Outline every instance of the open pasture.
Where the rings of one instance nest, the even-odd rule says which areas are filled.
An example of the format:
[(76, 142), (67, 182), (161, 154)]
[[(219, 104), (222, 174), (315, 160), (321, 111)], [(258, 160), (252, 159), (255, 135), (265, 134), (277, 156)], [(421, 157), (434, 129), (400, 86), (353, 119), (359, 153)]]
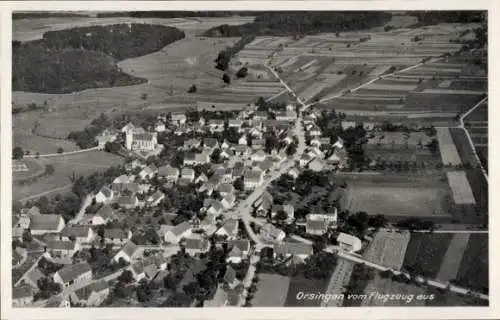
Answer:
[(405, 254), (406, 249), (410, 239), (410, 233), (406, 231), (399, 232), (383, 231), (379, 231), (376, 235), (363, 255), (364, 259), (377, 264), (396, 270), (400, 270)]
[(12, 178), (14, 183), (38, 176), (44, 173), (45, 171), (45, 166), (37, 160), (29, 158), (25, 158), (19, 161), (22, 163), (26, 165), (28, 169), (28, 171), (20, 171), (16, 172), (13, 170)]
[(488, 238), (488, 234), (471, 234), (467, 246), (463, 255), (455, 282), (460, 285), (478, 290), (488, 294), (489, 280)]
[(93, 151), (77, 154), (64, 156), (38, 159), (38, 162), (42, 165), (46, 165), (50, 164), (54, 166), (54, 174), (45, 176), (32, 183), (21, 185), (13, 185), (13, 199), (17, 200), (25, 197), (45, 192), (71, 184), (71, 177), (74, 173), (78, 176), (84, 176), (99, 171), (103, 171), (114, 165), (118, 165), (123, 163), (123, 158), (112, 154), (100, 151)]
[(259, 274), (259, 281), (257, 285), (257, 290), (253, 299), (252, 304), (256, 307), (281, 307), (285, 305), (285, 300), (287, 300), (287, 296), (284, 292), (288, 292), (290, 284), (290, 278), (283, 276), (275, 274), (270, 274), (263, 273)]
[(413, 110), (419, 110), (433, 112), (449, 112), (462, 113), (471, 108), (475, 104), (481, 100), (481, 96), (475, 95), (445, 94), (447, 95), (437, 94), (429, 94), (417, 92), (409, 92), (406, 97), (406, 108)]
[[(286, 300), (284, 306), (287, 307), (316, 307), (320, 306), (322, 301), (319, 299), (312, 300), (304, 299), (300, 300), (296, 298), (299, 292), (308, 293), (323, 293), (325, 290), (326, 282), (322, 280), (309, 279), (302, 277), (294, 277), (290, 279), (290, 284), (286, 296)], [(285, 293), (280, 293), (283, 295)]]
[(408, 133), (400, 132), (378, 132), (374, 134), (374, 137), (368, 140), (368, 145), (377, 145), (383, 148), (389, 148), (391, 149), (396, 146), (400, 147), (402, 146), (406, 146), (410, 148), (415, 148), (418, 146), (424, 146), (431, 141), (431, 137), (423, 132), (412, 132)]
[(403, 269), (414, 275), (419, 275), (431, 278), (435, 278), (439, 272), (452, 238), (454, 234), (446, 234), (412, 233), (410, 241), (407, 248), (403, 264)]
[(460, 155), (459, 155), (453, 139), (449, 128), (443, 128), (441, 127), (436, 129), (437, 133), (437, 137), (439, 144), (439, 148), (443, 164), (446, 165), (450, 164), (454, 166), (461, 165), (462, 161)]
[(396, 175), (390, 176), (385, 174), (382, 176), (370, 175), (364, 179), (351, 177), (347, 181), (348, 186), (345, 194), (342, 199), (342, 208), (347, 209), (352, 212), (364, 211), (371, 215), (382, 214), (386, 216), (410, 218), (412, 216), (426, 218), (448, 216), (443, 205), (443, 199), (448, 192), (447, 185), (437, 180), (431, 180), (431, 178), (415, 177), (403, 175)]
[(444, 258), (439, 271), (436, 278), (443, 282), (447, 282), (456, 278), (460, 265), (461, 260), (468, 245), (470, 234), (466, 233), (457, 233), (453, 235), (450, 244), (444, 256)]

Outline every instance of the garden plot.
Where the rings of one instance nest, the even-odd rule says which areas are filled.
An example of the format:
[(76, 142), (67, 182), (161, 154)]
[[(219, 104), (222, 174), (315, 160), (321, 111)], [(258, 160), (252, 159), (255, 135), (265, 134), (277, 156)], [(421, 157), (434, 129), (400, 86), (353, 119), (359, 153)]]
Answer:
[(481, 95), (485, 92), (483, 91), (463, 90), (459, 90), (441, 89), (424, 89), (422, 92), (426, 94), (448, 94), (467, 95)]
[(389, 148), (393, 148), (395, 146), (405, 146), (415, 148), (418, 146), (424, 146), (431, 142), (431, 137), (422, 132), (412, 132), (408, 133), (400, 132), (376, 132), (373, 138), (369, 139), (367, 143), (369, 145), (377, 145)]
[(452, 80), (445, 80), (441, 82), (440, 82), (438, 86), (438, 88), (442, 89), (449, 88), (452, 82)]
[(455, 279), (458, 273), (461, 261), (468, 244), (470, 236), (470, 234), (466, 233), (458, 233), (453, 235), (449, 246), (444, 256), (444, 258), (439, 271), (437, 275), (437, 279), (443, 282), (447, 282)]
[(412, 233), (410, 241), (407, 248), (405, 258), (403, 264), (403, 270), (407, 271), (411, 274), (425, 276), (423, 277), (435, 278), (439, 272), (453, 235), (448, 233), (431, 234), (425, 233)]
[(418, 85), (412, 84), (387, 83), (381, 83), (375, 82), (363, 87), (363, 89), (371, 90), (400, 91), (411, 91), (417, 88)]
[(393, 66), (391, 65), (383, 65), (375, 67), (376, 68), (367, 75), (370, 77), (377, 77), (387, 72)]
[(406, 231), (399, 232), (389, 231), (378, 231), (363, 256), (366, 260), (394, 270), (400, 270), (404, 259), (406, 249), (410, 239), (410, 233)]
[(284, 306), (287, 295), (284, 293), (288, 292), (289, 287), (290, 283), (290, 278), (283, 276), (275, 274), (269, 274), (263, 273), (258, 275), (259, 277), (259, 281), (256, 288), (258, 288), (252, 301), (252, 304), (256, 307), (280, 307)]
[(437, 136), (439, 144), (439, 147), (443, 164), (446, 165), (451, 164), (449, 165), (457, 166), (463, 164), (457, 150), (451, 134), (448, 128), (436, 128), (437, 132)]
[(457, 275), (456, 282), (460, 285), (482, 291), (487, 294), (489, 286), (489, 278), (488, 239), (488, 234), (471, 234), (469, 239), (468, 244), (460, 264), (460, 267)]
[(479, 91), (483, 93), (487, 92), (488, 86), (487, 80), (485, 79), (483, 80), (468, 81), (466, 80), (457, 80), (451, 81), (450, 85), (449, 85), (448, 89), (453, 90), (468, 90)]
[(314, 82), (314, 83), (310, 85), (302, 91), (299, 95), (299, 96), (303, 102), (305, 102), (309, 101), (318, 95), (322, 90), (328, 86), (329, 86), (328, 83), (322, 82)]
[(392, 186), (388, 183), (384, 185), (363, 183), (365, 184), (361, 184), (349, 185), (346, 193), (343, 199), (343, 208), (353, 212), (364, 211), (371, 215), (381, 214), (386, 216), (407, 217), (436, 217), (443, 216), (442, 199), (446, 192), (438, 188), (429, 188), (409, 187), (405, 188), (397, 186)]
[(284, 70), (285, 69), (290, 66), (294, 64), (298, 61), (298, 56), (295, 56), (288, 58), (286, 61), (278, 65), (278, 67)]
[(301, 66), (295, 69), (293, 72), (296, 72), (303, 71), (309, 67), (317, 63), (319, 61), (316, 59), (314, 59)]
[(464, 171), (448, 171), (447, 174), (448, 182), (452, 191), (453, 197), (455, 204), (475, 204), (476, 202), (473, 193), (466, 175)]

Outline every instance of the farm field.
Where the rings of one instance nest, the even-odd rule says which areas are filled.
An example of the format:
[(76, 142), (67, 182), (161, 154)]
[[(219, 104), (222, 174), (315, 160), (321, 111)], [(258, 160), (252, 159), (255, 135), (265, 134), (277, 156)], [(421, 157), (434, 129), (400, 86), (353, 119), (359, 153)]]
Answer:
[(439, 272), (453, 235), (451, 234), (438, 234), (416, 233), (412, 233), (410, 241), (406, 251), (402, 269), (407, 271), (411, 274), (416, 275), (420, 275), (431, 278), (436, 278)]
[(288, 297), (283, 293), (288, 291), (290, 284), (290, 279), (281, 275), (261, 273), (259, 276), (258, 288), (252, 301), (252, 304), (256, 307), (281, 307), (285, 305), (285, 301)]
[(364, 259), (377, 264), (396, 270), (400, 270), (405, 254), (406, 249), (410, 240), (410, 233), (405, 231), (399, 232), (378, 231), (377, 233), (364, 254)]
[(443, 164), (448, 165), (456, 166), (462, 164), (461, 158), (458, 152), (454, 141), (451, 134), (451, 129), (447, 128), (437, 128), (437, 136), (439, 144), (439, 147)]
[(460, 264), (455, 282), (459, 285), (472, 288), (487, 294), (489, 285), (489, 272), (488, 245), (489, 243), (488, 238), (488, 234), (471, 234)]
[(45, 172), (45, 166), (41, 163), (38, 160), (29, 158), (25, 158), (25, 159), (20, 160), (20, 162), (26, 164), (28, 168), (28, 171), (13, 172), (13, 182), (17, 182), (41, 175)]
[(465, 127), (469, 132), (473, 141), (475, 148), (482, 165), (484, 169), (488, 172), (488, 106), (487, 102), (481, 105), (474, 110), (464, 119), (464, 123)]
[[(382, 278), (379, 274), (375, 274), (374, 279), (368, 282), (365, 290), (365, 294), (369, 294), (375, 292), (381, 295), (390, 294), (388, 295), (399, 294), (406, 298), (390, 300), (385, 301), (382, 299), (373, 298), (364, 300), (361, 306), (382, 307), (386, 307), (403, 306), (407, 307), (414, 306), (425, 306), (425, 301), (416, 299), (415, 297), (421, 294), (425, 294), (425, 289), (412, 284), (401, 283), (388, 278)], [(413, 295), (413, 300), (407, 297)]]
[(453, 235), (448, 248), (445, 254), (439, 271), (436, 278), (440, 281), (445, 283), (456, 278), (460, 265), (461, 260), (469, 242), (470, 234), (464, 233), (458, 233)]
[(347, 193), (342, 200), (344, 209), (347, 209), (352, 212), (364, 211), (371, 215), (381, 214), (394, 217), (404, 217), (408, 218), (413, 216), (431, 218), (448, 217), (443, 208), (442, 200), (446, 193), (445, 188), (435, 187), (419, 187), (418, 185), (411, 187), (407, 187), (401, 186), (397, 183), (386, 183), (384, 186), (379, 183), (365, 181), (362, 183), (348, 183)]
[(286, 297), (286, 300), (284, 306), (289, 307), (317, 307), (321, 305), (322, 300), (312, 300), (306, 299), (298, 300), (296, 295), (300, 292), (307, 293), (322, 293), (325, 291), (325, 287), (327, 283), (321, 280), (307, 279), (303, 277), (295, 277), (290, 280), (290, 283)]
[(13, 199), (18, 200), (28, 196), (34, 195), (45, 192), (68, 185), (72, 183), (71, 178), (73, 172), (77, 175), (87, 175), (97, 171), (105, 170), (111, 166), (118, 165), (123, 163), (123, 158), (112, 154), (99, 151), (93, 151), (72, 155), (49, 158), (42, 158), (38, 159), (39, 163), (43, 165), (52, 164), (54, 167), (54, 174), (46, 176), (32, 183), (21, 185), (13, 185)]

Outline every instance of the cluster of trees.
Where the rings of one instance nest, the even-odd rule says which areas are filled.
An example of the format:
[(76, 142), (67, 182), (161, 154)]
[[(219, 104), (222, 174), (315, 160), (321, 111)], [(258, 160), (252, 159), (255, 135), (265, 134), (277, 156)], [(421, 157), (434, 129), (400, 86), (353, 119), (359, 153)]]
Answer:
[(73, 182), (72, 190), (75, 195), (82, 199), (90, 193), (97, 191), (105, 185), (110, 183), (117, 177), (125, 173), (125, 168), (122, 166), (113, 166), (102, 172), (96, 172), (86, 177), (82, 176), (77, 177), (75, 172), (71, 178)]
[(65, 221), (72, 219), (78, 211), (80, 207), (81, 203), (80, 198), (75, 195), (70, 193), (64, 196), (57, 195), (50, 200), (47, 197), (43, 196), (34, 201), (28, 201), (25, 205), (25, 207), (30, 207), (35, 206), (39, 208), (41, 214), (57, 214), (62, 216)]
[(38, 110), (46, 108), (48, 105), (47, 101), (44, 101), (43, 105), (40, 105), (40, 106), (33, 102), (26, 105), (26, 107), (12, 107), (12, 114), (17, 114), (23, 112), (35, 111)]
[[(346, 292), (349, 294), (363, 294), (366, 287), (369, 281), (373, 280), (375, 276), (375, 273), (373, 269), (369, 268), (363, 264), (355, 264), (353, 268), (352, 274), (349, 283), (346, 287)], [(343, 306), (346, 307), (360, 306), (362, 301), (361, 299), (345, 299)]]
[(147, 80), (124, 73), (116, 64), (116, 60), (104, 53), (79, 49), (69, 49), (53, 51), (45, 47), (43, 43), (34, 43), (28, 42), (13, 47), (13, 69), (12, 82), (13, 90), (46, 93), (69, 93), (86, 89), (133, 85), (147, 82)]
[(442, 23), (461, 23), (484, 22), (486, 18), (486, 12), (482, 11), (452, 11), (437, 10), (433, 11), (413, 11), (408, 13), (408, 15), (416, 17), (419, 22), (412, 27), (418, 27), (437, 24)]
[(116, 62), (120, 60), (152, 53), (173, 42), (184, 38), (185, 34), (177, 28), (143, 24), (116, 24), (118, 25), (82, 27), (48, 32), (43, 34), (43, 39), (24, 43), (17, 42), (13, 43), (13, 90), (52, 93), (67, 93), (92, 88), (111, 87), (144, 83), (146, 79), (134, 77), (121, 71)]
[(432, 231), (435, 227), (435, 223), (431, 221), (424, 221), (418, 218), (416, 218), (412, 217), (405, 220), (399, 221), (396, 225), (396, 227), (401, 228), (403, 228), (411, 230), (428, 230)]
[(95, 138), (104, 130), (113, 126), (113, 121), (108, 116), (103, 113), (101, 113), (99, 117), (94, 119), (88, 127), (81, 131), (74, 131), (69, 133), (68, 138), (69, 140), (73, 140), (80, 148), (85, 149), (93, 147), (97, 145)]
[[(215, 60), (216, 64), (215, 68), (224, 71), (228, 68), (231, 58), (236, 54), (243, 49), (245, 45), (251, 42), (255, 39), (255, 36), (242, 36), (242, 38), (231, 47), (228, 47), (220, 52)], [(223, 25), (216, 28), (222, 33), (227, 28), (231, 28), (227, 25)]]
[(360, 30), (382, 26), (392, 18), (391, 13), (379, 11), (337, 12), (305, 11), (283, 11), (281, 12), (267, 12), (257, 13), (254, 22), (241, 25), (236, 25), (232, 26), (226, 25), (217, 26), (206, 31), (204, 35), (209, 36), (238, 37), (245, 35), (254, 35), (291, 36), (307, 34), (315, 34), (325, 32), (335, 32)]
[(24, 155), (24, 152), (22, 148), (18, 146), (17, 146), (13, 148), (12, 155), (13, 159), (16, 160), (22, 159)]

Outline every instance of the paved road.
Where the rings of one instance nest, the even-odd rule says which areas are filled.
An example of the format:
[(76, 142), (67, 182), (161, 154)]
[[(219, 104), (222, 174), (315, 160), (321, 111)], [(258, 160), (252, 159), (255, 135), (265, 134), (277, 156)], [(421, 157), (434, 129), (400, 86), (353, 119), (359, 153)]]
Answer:
[(72, 187), (72, 184), (67, 184), (67, 185), (50, 190), (37, 194), (28, 196), (17, 200), (15, 201), (19, 201), (22, 202), (34, 199), (39, 198), (43, 196), (49, 195), (49, 194), (61, 191), (68, 189)]
[(76, 154), (93, 151), (99, 150), (98, 147), (91, 147), (93, 148), (84, 149), (73, 151), (66, 152), (60, 153), (43, 154), (37, 155), (26, 155), (23, 157), (28, 158), (35, 158), (54, 157), (58, 157), (63, 156)]

